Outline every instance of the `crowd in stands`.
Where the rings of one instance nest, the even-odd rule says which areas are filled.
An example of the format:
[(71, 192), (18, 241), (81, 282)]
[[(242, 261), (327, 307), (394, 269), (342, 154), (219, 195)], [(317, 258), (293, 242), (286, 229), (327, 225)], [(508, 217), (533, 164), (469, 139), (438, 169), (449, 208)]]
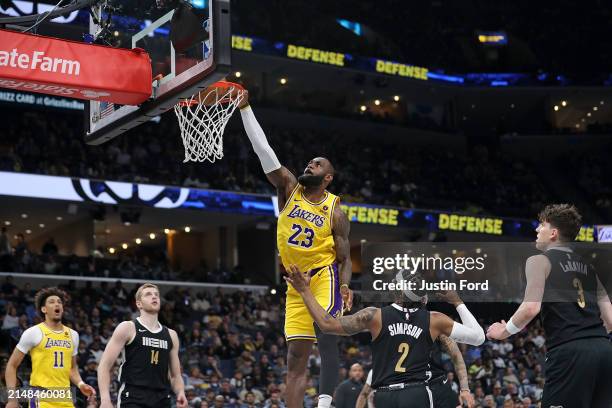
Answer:
[(241, 265), (237, 265), (232, 268), (216, 267), (211, 269), (204, 260), (193, 270), (185, 271), (172, 268), (161, 249), (149, 247), (131, 252), (122, 252), (116, 257), (107, 257), (103, 248), (97, 248), (89, 257), (80, 257), (74, 254), (70, 255), (60, 255), (53, 238), (49, 238), (39, 253), (31, 250), (24, 235), (19, 233), (11, 237), (7, 227), (1, 227), (0, 232), (0, 272), (10, 272), (112, 278), (135, 279), (195, 281), (209, 283), (255, 283), (244, 277)]
[[(567, 74), (578, 82), (589, 83), (609, 71), (601, 67), (612, 67), (612, 57), (604, 40), (611, 12), (601, 1), (589, 1), (585, 4), (564, 0), (549, 6), (535, 7), (527, 0), (514, 1), (513, 8), (498, 2), (425, 2), (412, 4), (408, 8), (403, 1), (385, 0), (377, 3), (340, 1), (304, 0), (286, 2), (279, 0), (261, 0), (257, 7), (266, 9), (266, 13), (255, 13), (249, 3), (237, 2), (233, 10), (233, 30), (237, 33), (322, 49), (380, 58), (455, 72), (550, 72), (553, 79), (558, 73)], [(484, 46), (477, 41), (478, 31), (504, 32), (509, 40), (503, 47)], [(356, 35), (338, 24), (337, 19), (345, 19), (362, 24), (362, 35)], [(589, 47), (585, 47), (581, 38), (592, 38)]]
[[(347, 202), (364, 202), (407, 207), (434, 208), (532, 218), (543, 202), (552, 199), (530, 162), (479, 145), (467, 151), (436, 146), (424, 147), (378, 139), (373, 143), (373, 135), (359, 135), (334, 132), (334, 143), (324, 143), (329, 136), (325, 132), (303, 129), (266, 128), (266, 134), (281, 162), (296, 174), (301, 174), (309, 159), (319, 156), (330, 157), (337, 171), (337, 176), (330, 189)], [(0, 151), (0, 170), (111, 180), (143, 182), (272, 194), (274, 189), (267, 181), (242, 129), (226, 132), (224, 143), (230, 153), (215, 163), (183, 164), (183, 149), (175, 122), (166, 116), (158, 123), (150, 122), (139, 127), (137, 132), (132, 132), (101, 146), (89, 146), (84, 143), (80, 126), (74, 126), (74, 117), (58, 115), (52, 120), (42, 113), (25, 112), (15, 120), (6, 122), (7, 126)]]
[[(163, 295), (160, 321), (177, 330), (181, 342), (180, 355), (190, 407), (269, 408), (282, 408), (287, 369), (285, 340), (282, 333), (284, 306), (284, 296), (243, 292), (224, 292), (219, 289), (196, 293), (193, 289), (173, 287)], [(489, 342), (478, 348), (461, 345), (470, 379), (470, 386), (480, 407), (535, 408), (542, 394), (545, 341), (542, 329), (536, 322), (509, 341)], [(89, 282), (78, 288), (73, 280), (62, 286), (69, 295), (64, 317), (65, 323), (79, 332), (78, 363), (83, 379), (92, 386), (97, 387), (96, 370), (105, 346), (117, 324), (123, 320), (133, 320), (138, 314), (133, 300), (136, 288), (128, 288), (118, 281), (114, 284)], [(0, 285), (0, 327), (2, 331), (0, 353), (3, 364), (25, 329), (41, 321), (33, 305), (34, 290), (30, 283), (17, 285), (8, 276)], [(367, 336), (363, 335), (342, 339), (340, 345), (342, 363), (339, 372), (340, 378), (345, 379), (352, 364), (361, 363), (366, 374), (372, 363)], [(308, 364), (308, 386), (303, 406), (310, 408), (316, 406), (320, 358), (315, 350)], [(448, 355), (442, 355), (452, 388), (458, 389), (457, 379)], [(499, 318), (491, 308), (482, 308), (481, 324)], [(27, 381), (30, 372), (25, 362), (18, 373), (21, 379)], [(116, 398), (117, 386), (114, 382), (111, 395)]]
[(587, 154), (577, 157), (569, 156), (565, 158), (571, 165), (571, 170), (568, 175), (576, 182), (581, 191), (594, 205), (598, 209), (608, 218), (612, 216), (612, 188), (608, 180), (608, 175), (612, 174), (612, 164), (606, 157), (605, 153)]

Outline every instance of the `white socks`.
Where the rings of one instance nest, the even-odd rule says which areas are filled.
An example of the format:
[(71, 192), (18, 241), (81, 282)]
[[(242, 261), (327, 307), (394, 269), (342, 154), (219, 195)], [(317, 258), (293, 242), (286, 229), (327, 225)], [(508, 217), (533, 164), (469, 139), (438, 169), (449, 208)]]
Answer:
[(317, 408), (330, 408), (331, 406), (332, 400), (332, 396), (326, 394), (323, 394), (319, 395)]

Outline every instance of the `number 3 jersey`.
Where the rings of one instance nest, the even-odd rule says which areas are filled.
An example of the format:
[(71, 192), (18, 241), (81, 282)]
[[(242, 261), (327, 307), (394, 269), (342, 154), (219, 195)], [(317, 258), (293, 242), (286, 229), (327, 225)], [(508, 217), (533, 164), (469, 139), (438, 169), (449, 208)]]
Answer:
[(68, 389), (70, 385), (70, 373), (72, 366), (72, 357), (78, 353), (79, 336), (77, 332), (65, 326), (60, 330), (54, 331), (45, 324), (41, 323), (28, 329), (23, 333), (17, 346), (18, 350), (25, 354), (30, 354), (32, 365), (32, 370), (30, 378), (30, 385), (45, 388), (57, 388)]
[(298, 184), (289, 197), (285, 206), (279, 214), (277, 229), (277, 245), (284, 268), (288, 271), (291, 264), (296, 265), (300, 271), (304, 272), (330, 265), (335, 262), (336, 255), (332, 230), (332, 216), (335, 208), (339, 203), (339, 197), (326, 191), (323, 199), (316, 203), (308, 201), (303, 194), (303, 186)]
[(130, 343), (126, 344), (123, 353), (123, 362), (120, 368), (119, 375), (119, 382), (122, 384), (133, 385), (141, 387), (163, 390), (170, 390), (169, 374), (170, 354), (173, 344), (168, 328), (159, 323), (159, 330), (154, 332), (150, 331), (136, 318), (134, 321), (136, 333), (134, 338)]
[(421, 382), (431, 378), (429, 362), (433, 343), (430, 332), (430, 312), (424, 309), (407, 309), (395, 304), (381, 308), (382, 327), (378, 337), (371, 342), (373, 380), (371, 386), (375, 389), (379, 387), (395, 384), (414, 382)]
[(541, 317), (546, 336), (546, 344), (548, 349), (575, 339), (594, 337), (607, 337), (597, 302), (597, 278), (594, 268), (580, 256), (567, 247), (554, 247), (543, 253), (549, 260), (551, 264), (550, 274), (546, 280), (541, 309)]

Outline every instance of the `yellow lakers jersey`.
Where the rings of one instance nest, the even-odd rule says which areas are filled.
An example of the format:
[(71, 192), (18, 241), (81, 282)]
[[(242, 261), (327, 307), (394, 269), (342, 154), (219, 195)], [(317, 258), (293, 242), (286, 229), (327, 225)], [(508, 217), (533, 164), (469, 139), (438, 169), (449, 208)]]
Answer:
[(303, 186), (298, 184), (289, 197), (285, 206), (279, 214), (277, 230), (277, 245), (284, 267), (288, 270), (293, 263), (303, 272), (323, 267), (331, 264), (335, 261), (336, 257), (332, 232), (332, 214), (339, 201), (339, 197), (326, 191), (324, 197), (320, 202), (314, 203), (307, 200), (303, 194)]
[(47, 388), (66, 388), (70, 387), (70, 373), (72, 365), (72, 359), (73, 351), (78, 345), (73, 344), (73, 341), (70, 328), (63, 326), (62, 332), (56, 332), (52, 330), (43, 323), (36, 325), (42, 331), (43, 335), (41, 342), (29, 351), (32, 363), (32, 372), (30, 378), (30, 385)]

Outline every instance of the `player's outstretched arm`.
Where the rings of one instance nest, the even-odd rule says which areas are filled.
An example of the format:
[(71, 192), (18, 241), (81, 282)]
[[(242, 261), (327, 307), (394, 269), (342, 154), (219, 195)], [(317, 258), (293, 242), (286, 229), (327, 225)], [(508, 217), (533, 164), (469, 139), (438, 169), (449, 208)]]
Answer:
[(176, 396), (178, 408), (186, 408), (188, 403), (185, 394), (184, 388), (185, 388), (181, 370), (180, 361), (178, 353), (180, 347), (178, 335), (175, 330), (169, 329), (170, 335), (172, 339), (173, 345), (170, 355), (170, 370), (171, 386)]
[(477, 346), (481, 344), (485, 341), (484, 331), (476, 319), (468, 309), (455, 291), (448, 291), (443, 294), (439, 294), (442, 298), (455, 307), (460, 317), (462, 323), (455, 322), (443, 313), (435, 312), (430, 312), (430, 331), (432, 338), (436, 338), (441, 334), (445, 335), (458, 342)]
[(452, 361), (460, 384), (460, 404), (467, 403), (468, 408), (472, 408), (474, 406), (475, 402), (469, 388), (469, 381), (465, 362), (463, 358), (460, 350), (455, 341), (445, 335), (441, 334), (438, 338), (443, 350), (450, 355)]
[(101, 403), (99, 408), (112, 408), (109, 389), (110, 385), (110, 377), (111, 371), (122, 349), (135, 335), (135, 328), (133, 323), (129, 321), (124, 321), (118, 325), (106, 346), (100, 361), (98, 369), (98, 383)]
[(70, 330), (74, 346), (72, 354), (71, 361), (70, 380), (72, 384), (76, 385), (79, 390), (87, 397), (92, 397), (96, 395), (96, 392), (94, 388), (83, 381), (79, 371), (78, 366), (77, 358), (78, 352), (79, 336), (77, 332), (71, 329)]
[(241, 103), (240, 108), (241, 116), (245, 130), (254, 150), (260, 161), (262, 168), (268, 179), (277, 189), (279, 200), (279, 208), (283, 207), (285, 201), (297, 184), (297, 180), (293, 174), (285, 167), (281, 165), (274, 151), (270, 145), (262, 128), (256, 118), (253, 111), (248, 103), (248, 96), (247, 99)]
[(542, 255), (536, 255), (528, 258), (525, 265), (526, 285), (524, 299), (520, 306), (507, 323), (505, 320), (492, 324), (487, 331), (487, 337), (491, 339), (501, 340), (519, 332), (537, 316), (541, 309), (541, 305), (547, 276), (550, 272), (551, 268), (550, 262), (546, 256)]
[[(72, 384), (76, 385), (79, 390), (87, 397), (95, 397), (96, 393), (95, 388), (87, 384), (83, 381), (81, 376), (79, 372), (77, 359), (76, 354), (72, 356), (72, 365), (70, 373), (70, 379)], [(79, 351), (75, 347), (75, 352)], [(78, 344), (78, 342), (75, 343)]]
[[(24, 358), (26, 354), (30, 352), (30, 350), (41, 342), (43, 338), (43, 334), (40, 328), (36, 326), (33, 326), (24, 331), (9, 360), (5, 372), (5, 379), (7, 388), (9, 389), (17, 387), (17, 370)], [(19, 403), (15, 400), (9, 400), (7, 407), (10, 408), (17, 408)]]
[(296, 266), (292, 264), (288, 275), (284, 279), (293, 286), (302, 297), (311, 315), (321, 330), (325, 333), (346, 336), (350, 336), (365, 331), (371, 331), (373, 338), (377, 337), (381, 329), (381, 314), (380, 309), (372, 307), (365, 308), (352, 315), (335, 318), (328, 313), (323, 308), (317, 301), (311, 291), (309, 285), (310, 277), (308, 277), (298, 270)]
[(336, 255), (336, 261), (338, 265), (340, 277), (340, 287), (345, 309), (349, 311), (352, 309), (353, 295), (349, 287), (352, 275), (352, 263), (350, 255), (350, 243), (349, 238), (350, 226), (350, 222), (347, 216), (337, 204), (333, 214), (333, 233)]

